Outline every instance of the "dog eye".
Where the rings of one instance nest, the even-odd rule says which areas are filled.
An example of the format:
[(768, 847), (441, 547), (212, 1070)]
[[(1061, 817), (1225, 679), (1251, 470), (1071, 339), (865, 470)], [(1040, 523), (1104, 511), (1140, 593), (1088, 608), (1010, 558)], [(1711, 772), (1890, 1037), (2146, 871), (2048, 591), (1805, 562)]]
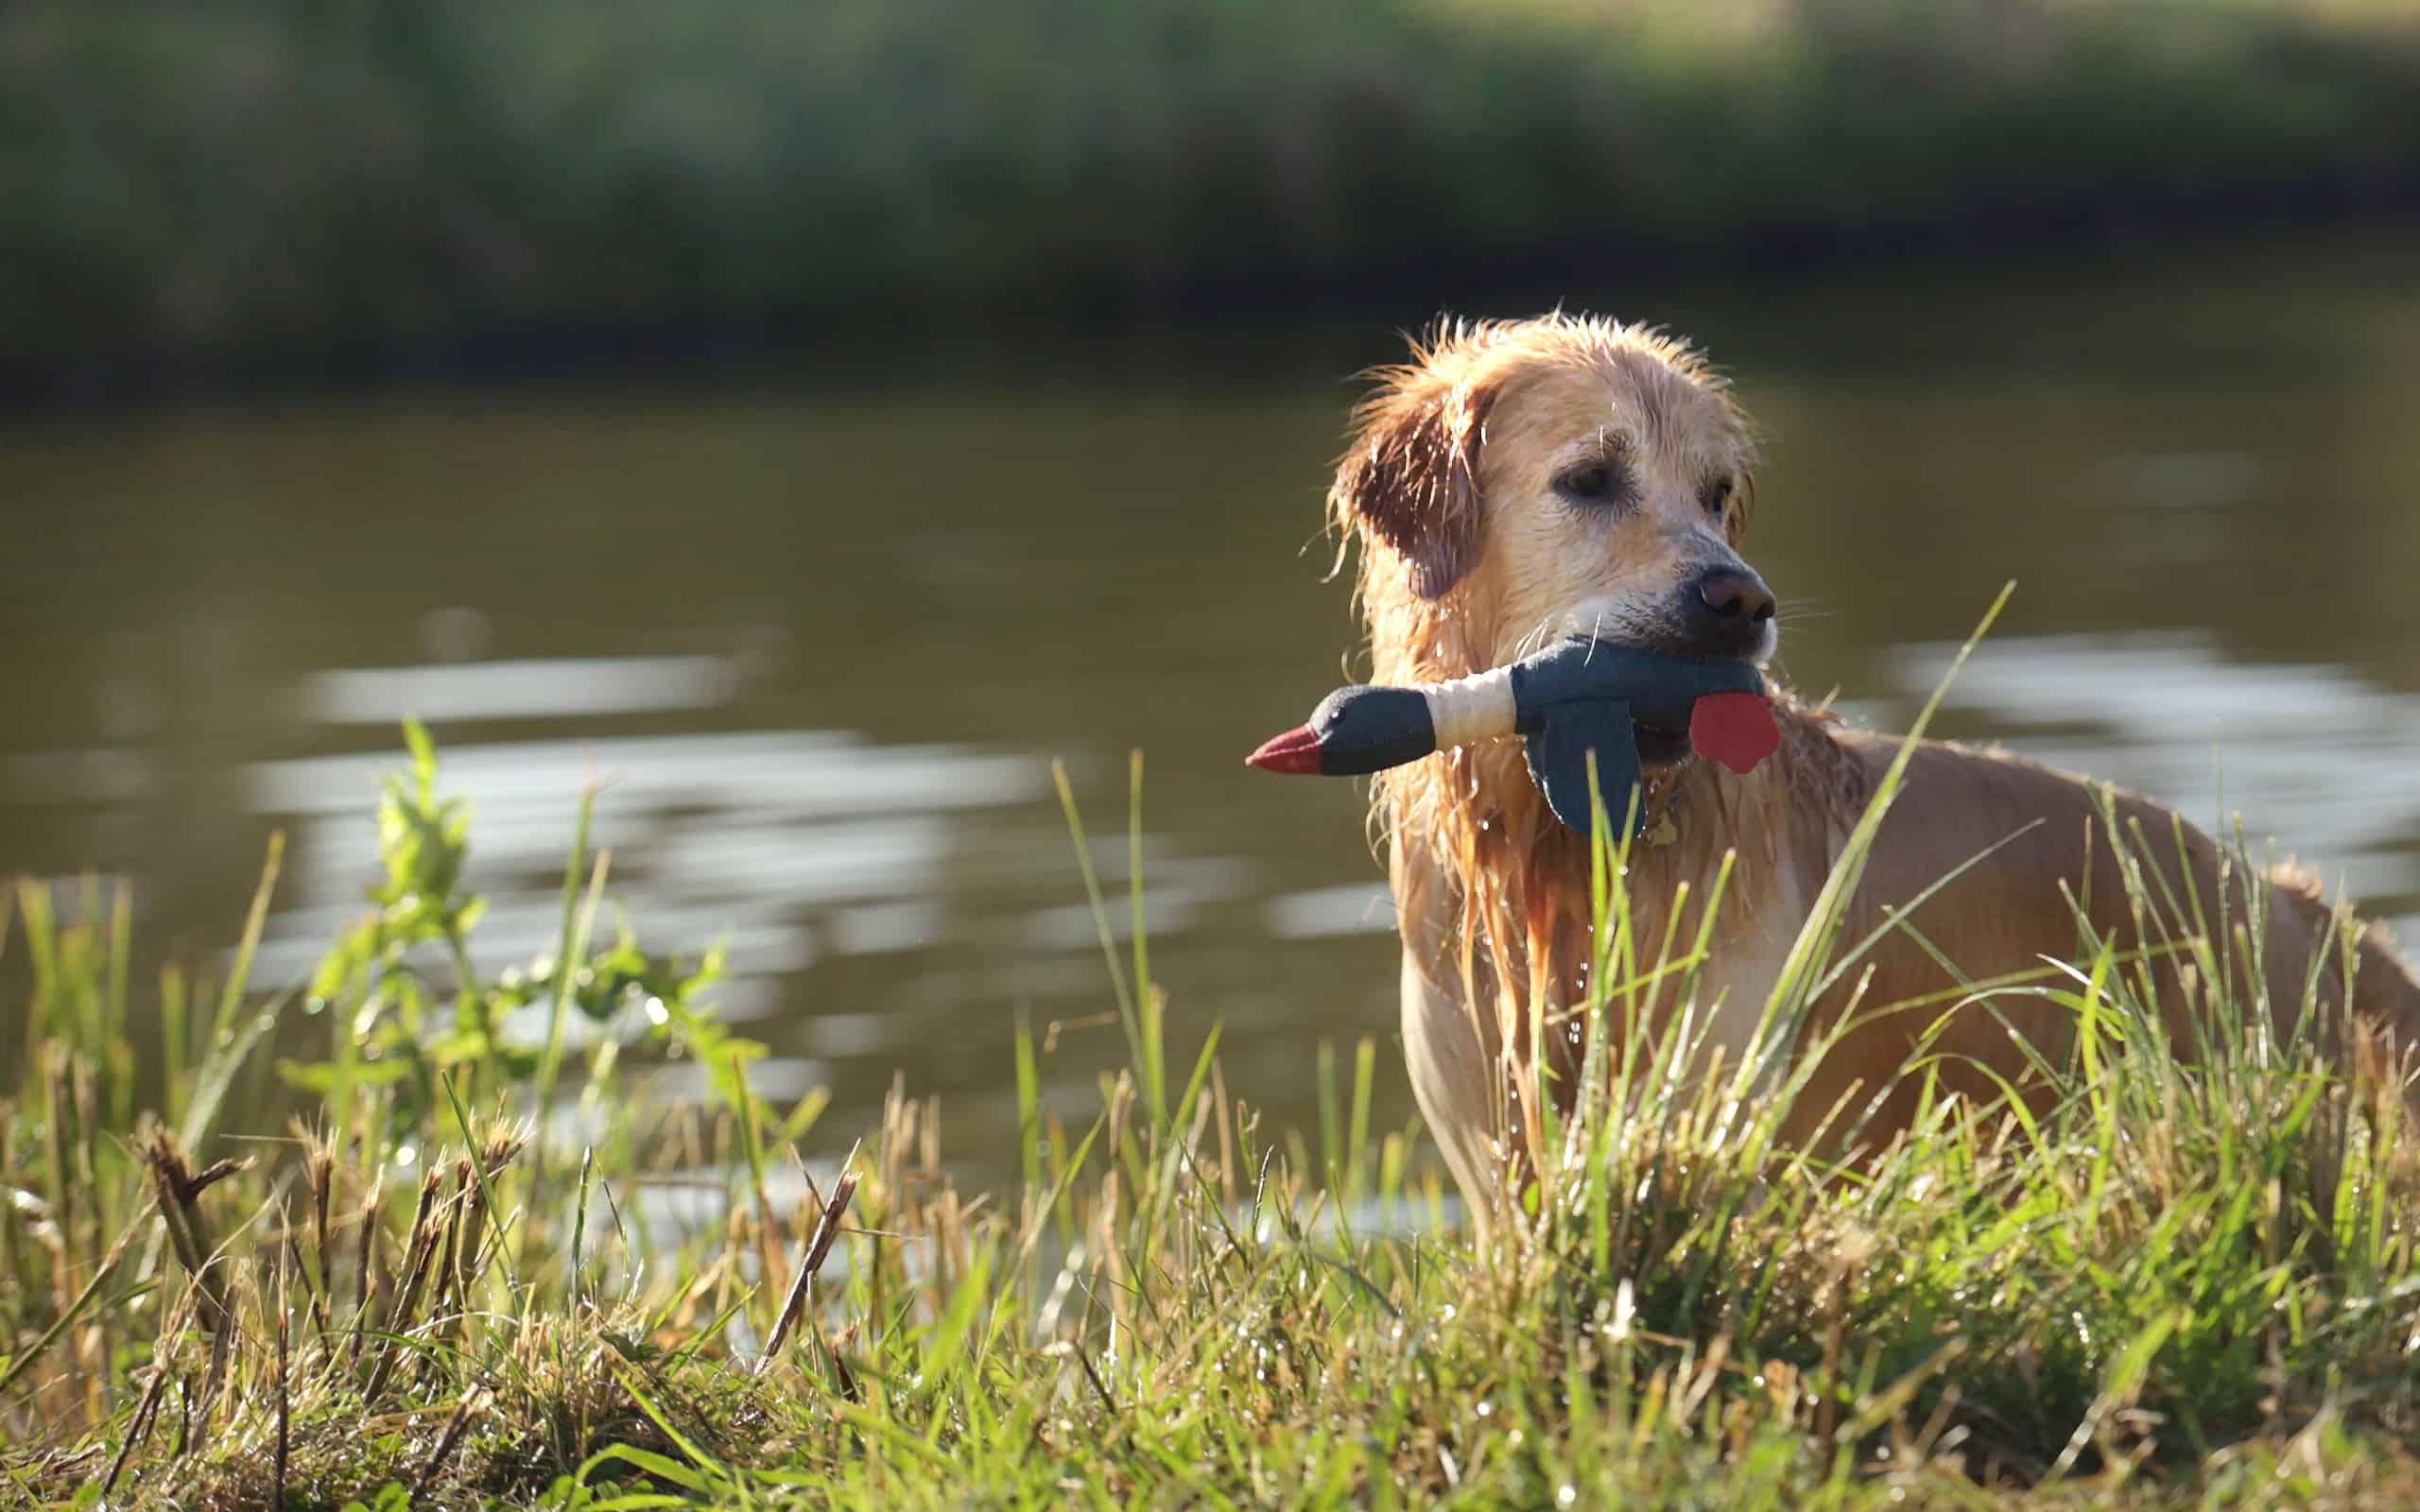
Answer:
[(1616, 464), (1600, 460), (1578, 465), (1558, 475), (1553, 484), (1555, 490), (1565, 499), (1576, 503), (1600, 505), (1613, 503), (1622, 491), (1623, 479)]
[(1703, 488), (1701, 497), (1703, 506), (1710, 513), (1720, 517), (1735, 492), (1734, 479), (1726, 475), (1711, 481)]

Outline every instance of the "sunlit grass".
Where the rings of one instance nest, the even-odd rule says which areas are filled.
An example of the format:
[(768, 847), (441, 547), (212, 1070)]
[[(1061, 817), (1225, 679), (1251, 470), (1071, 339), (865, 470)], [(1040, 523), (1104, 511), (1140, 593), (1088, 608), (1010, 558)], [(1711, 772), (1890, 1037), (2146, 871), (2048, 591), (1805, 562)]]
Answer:
[[(1613, 1032), (1695, 984), (1703, 942), (1632, 937), (1616, 854), (1600, 855), (1591, 1038), (1573, 1113), (1542, 1129), (1536, 1181), (1478, 1249), (1459, 1234), (1417, 1133), (1370, 1127), (1371, 1089), (1395, 1054), (1374, 1040), (1322, 1057), (1320, 1129), (1269, 1129), (1208, 1048), (1192, 1063), (1166, 1061), (1166, 993), (1140, 941), (1121, 959), (1098, 880), (1084, 867), (1132, 1061), (1072, 1120), (1045, 1102), (1051, 1038), (1019, 1027), (1015, 1128), (940, 1127), (931, 1107), (900, 1092), (848, 1161), (803, 1180), (790, 1155), (823, 1106), (769, 1107), (747, 1079), (755, 1048), (714, 1022), (709, 964), (664, 960), (599, 924), (611, 877), (568, 794), (564, 919), (554, 959), (505, 971), (480, 960), (466, 826), (419, 736), (381, 811), (387, 869), (374, 910), (303, 991), (266, 995), (244, 975), (265, 904), (251, 904), (229, 978), (130, 981), (132, 908), (122, 891), (20, 885), (1, 948), (24, 1052), (0, 1119), (0, 1499), (28, 1505), (170, 1507), (823, 1505), (1712, 1505), (1746, 1507), (2394, 1504), (2419, 1496), (2420, 1160), (2400, 1096), (2274, 1033), (2257, 992), (2220, 1003), (2207, 1056), (2166, 1044), (2147, 974), (2087, 936), (2072, 968), (2024, 986), (2078, 1014), (2080, 1054), (2043, 1070), (2060, 1095), (2031, 1129), (1943, 1098), (1871, 1168), (1848, 1173), (1777, 1148), (1805, 990), (1782, 992), (1741, 1065), (1686, 1075), (1688, 1045)], [(326, 1057), (273, 1067), (313, 1109), (289, 1140), (232, 1140), (226, 1112), (268, 1097), (268, 1023), (302, 1016), (326, 1033)], [(956, 1192), (941, 1163), (944, 1139), (1014, 1143), (1015, 1187), (982, 1198)], [(653, 1108), (637, 1063), (673, 1053), (706, 1064), (709, 1107)], [(2227, 931), (2151, 885), (2135, 901), (2189, 948)], [(1815, 929), (1797, 980), (1810, 991), (1860, 943)], [(651, 1183), (707, 1182), (709, 1222), (670, 1222)], [(543, 1006), (544, 1035), (517, 1043), (508, 1015)]]

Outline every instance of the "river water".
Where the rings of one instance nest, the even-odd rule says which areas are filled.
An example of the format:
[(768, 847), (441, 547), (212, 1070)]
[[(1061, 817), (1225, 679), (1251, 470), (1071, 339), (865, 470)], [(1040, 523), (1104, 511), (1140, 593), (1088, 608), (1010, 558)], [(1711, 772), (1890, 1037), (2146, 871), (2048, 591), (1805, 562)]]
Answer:
[[(295, 982), (363, 903), (378, 779), (401, 763), (395, 717), (414, 710), (440, 739), (444, 786), (473, 802), (473, 883), (492, 899), (476, 954), (497, 967), (550, 949), (576, 797), (593, 777), (616, 893), (650, 948), (732, 948), (722, 1010), (773, 1048), (762, 1087), (778, 1100), (831, 1086), (818, 1149), (865, 1131), (893, 1076), (942, 1100), (948, 1150), (978, 1184), (1013, 1163), (1012, 1021), (1096, 1021), (1114, 1002), (1049, 768), (1066, 763), (1123, 932), (1129, 750), (1145, 751), (1144, 854), (1151, 957), (1181, 1058), (1222, 1020), (1227, 1084), (1282, 1125), (1315, 1126), (1317, 1046), (1379, 1036), (1378, 1125), (1411, 1116), (1397, 1052), (1391, 916), (1352, 786), (1262, 777), (1238, 760), (1334, 684), (1354, 631), (1318, 515), (1358, 366), (1396, 354), (1384, 327), (1128, 338), (1027, 355), (913, 353), (865, 371), (597, 392), (253, 404), (0, 424), (0, 870), (130, 878), (149, 950), (209, 956), (234, 938), (268, 832), (285, 829), (289, 857), (257, 970), (266, 986)], [(1772, 437), (1750, 555), (1784, 596), (1786, 672), (1875, 727), (1900, 727), (2004, 579), (2020, 584), (2000, 628), (1952, 693), (1941, 732), (1991, 738), (2272, 835), (2393, 919), (2420, 913), (2420, 261), (2408, 243), (2011, 270), (1751, 293), (1690, 286), (1567, 301), (1668, 322), (1705, 340)], [(1046, 1080), (1072, 1111), (1124, 1050), (1115, 1027), (1063, 1033)]]

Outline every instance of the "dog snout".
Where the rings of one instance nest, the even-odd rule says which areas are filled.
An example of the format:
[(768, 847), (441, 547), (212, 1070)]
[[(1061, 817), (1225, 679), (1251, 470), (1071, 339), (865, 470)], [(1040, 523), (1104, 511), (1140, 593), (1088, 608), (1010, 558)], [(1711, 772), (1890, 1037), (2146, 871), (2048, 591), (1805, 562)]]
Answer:
[(1776, 610), (1776, 599), (1765, 582), (1754, 572), (1739, 566), (1710, 569), (1695, 579), (1692, 609), (1698, 636), (1711, 646), (1733, 654), (1752, 655), (1762, 647)]

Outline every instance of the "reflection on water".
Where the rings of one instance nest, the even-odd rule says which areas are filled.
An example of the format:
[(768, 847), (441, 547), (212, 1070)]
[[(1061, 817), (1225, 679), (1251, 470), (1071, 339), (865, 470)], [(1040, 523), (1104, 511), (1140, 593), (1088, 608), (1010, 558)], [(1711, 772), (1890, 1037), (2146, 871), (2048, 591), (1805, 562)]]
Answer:
[(311, 722), (392, 726), (399, 708), (429, 722), (556, 716), (587, 716), (714, 708), (728, 701), (736, 677), (732, 661), (716, 656), (468, 662), (460, 665), (328, 670), (302, 679), (297, 704), (299, 717)]
[[(2173, 633), (2049, 637), (1987, 645), (1945, 701), (1945, 709), (1979, 711), (2014, 751), (2162, 798), (2215, 832), (2231, 833), (2238, 816), (2253, 844), (2272, 835), (2322, 865), (2331, 895), (2340, 884), (2391, 922), (2397, 912), (2420, 909), (2420, 698), (2375, 686), (2333, 667), (2315, 665), (2237, 666), (2221, 662), (2206, 635)], [(1945, 672), (1957, 647), (1927, 644), (1903, 650), (1901, 723)], [(1891, 729), (1891, 716), (1867, 721)]]
[[(823, 951), (862, 954), (927, 944), (940, 928), (933, 904), (955, 816), (1033, 800), (1048, 783), (1034, 761), (939, 746), (873, 747), (848, 734), (813, 732), (462, 744), (442, 755), (444, 788), (473, 805), (477, 863), (492, 883), (479, 941), (506, 960), (537, 957), (560, 943), (562, 867), (573, 799), (594, 782), (615, 858), (615, 891), (659, 949), (695, 953), (727, 935), (732, 951), (755, 972), (800, 973)], [(296, 899), (329, 899), (275, 913), (256, 958), (273, 973), (302, 974), (343, 922), (356, 916), (364, 858), (375, 852), (372, 804), (393, 758), (386, 753), (255, 763), (243, 773), (250, 811), (288, 817), (288, 873)], [(442, 693), (445, 673), (429, 667), (410, 675)], [(769, 1005), (726, 1005), (726, 1013), (764, 1012)]]
[[(1316, 1043), (1395, 1032), (1392, 917), (1352, 787), (1259, 778), (1238, 758), (1332, 685), (1352, 627), (1315, 525), (1356, 364), (1392, 355), (1376, 331), (1362, 341), (1239, 338), (1219, 379), (1134, 362), (1016, 391), (348, 404), (17, 425), (0, 454), (0, 868), (60, 875), (90, 864), (134, 879), (147, 940), (198, 953), (233, 939), (268, 830), (287, 830), (287, 869), (259, 963), (267, 981), (293, 981), (363, 905), (378, 780), (401, 762), (392, 720), (416, 712), (440, 738), (445, 788), (471, 799), (482, 964), (502, 967), (552, 950), (574, 809), (591, 782), (619, 897), (654, 948), (731, 947), (723, 1009), (776, 1052), (763, 1072), (777, 1099), (831, 1085), (822, 1160), (873, 1123), (896, 1068), (911, 1093), (942, 1097), (950, 1155), (978, 1184), (1000, 1177), (1011, 1151), (1011, 1025), (1095, 1019), (1111, 994), (1048, 765), (1067, 762), (1120, 940), (1127, 931), (1126, 752), (1145, 749), (1145, 916), (1180, 1057), (1222, 1020), (1229, 1085), (1283, 1126), (1314, 1125)], [(2420, 910), (2420, 259), (2250, 262), (2204, 279), (2135, 275), (1633, 302), (1708, 339), (1773, 438), (1751, 555), (1784, 595), (1788, 672), (1878, 729), (1901, 726), (2002, 579), (2020, 579), (2015, 605), (1945, 707), (1943, 732), (1987, 739), (2164, 797), (2204, 820), (2233, 811), (2394, 916)], [(1115, 1029), (1064, 1034), (1045, 1095), (1073, 1109), (1123, 1050)], [(1409, 1091), (1386, 1055), (1378, 1126), (1409, 1117)]]

